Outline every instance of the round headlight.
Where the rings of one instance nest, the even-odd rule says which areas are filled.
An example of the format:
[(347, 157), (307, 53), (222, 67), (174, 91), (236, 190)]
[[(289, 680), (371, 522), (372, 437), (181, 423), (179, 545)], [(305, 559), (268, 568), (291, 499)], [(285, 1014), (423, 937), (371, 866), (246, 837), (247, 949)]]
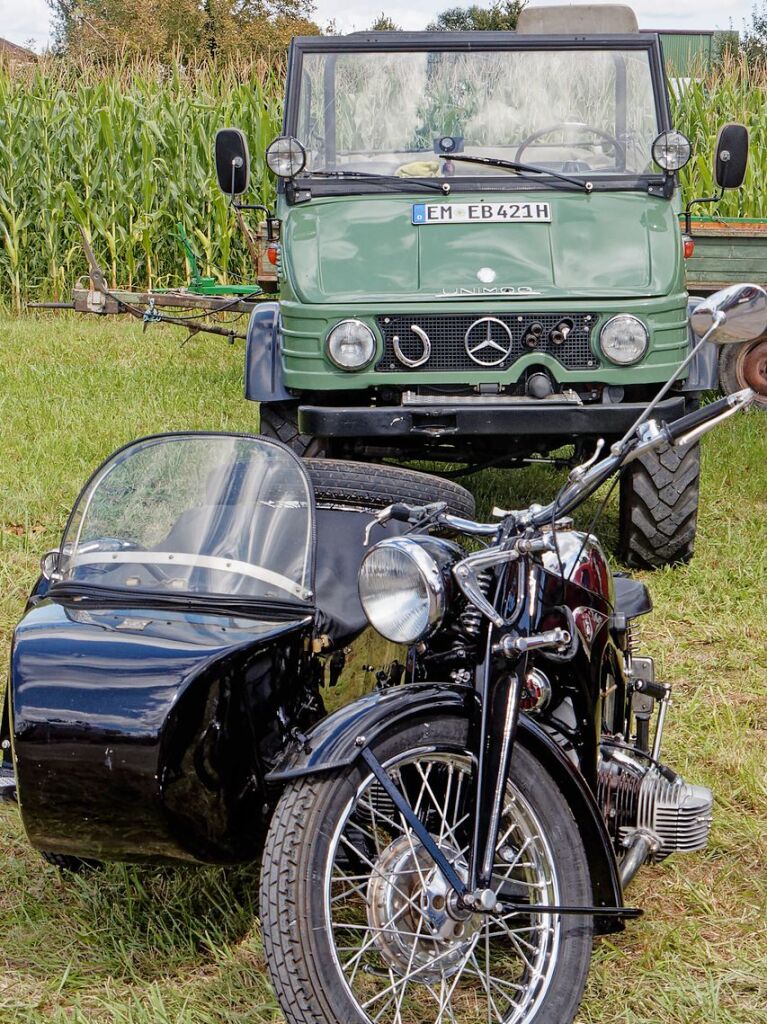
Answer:
[(353, 319), (338, 322), (327, 335), (327, 354), (330, 360), (339, 368), (343, 370), (359, 370), (366, 366), (373, 359), (376, 349), (376, 341), (372, 330), (363, 322)]
[(281, 136), (272, 141), (266, 149), (265, 157), (267, 165), (278, 177), (292, 177), (301, 172), (305, 167), (307, 158), (305, 149), (297, 139), (289, 136)]
[(642, 359), (648, 348), (649, 338), (647, 329), (641, 321), (632, 315), (622, 314), (614, 317), (607, 321), (602, 328), (599, 337), (599, 345), (604, 355), (611, 361), (620, 365), (630, 365)]
[(378, 543), (366, 554), (360, 569), (358, 581), (360, 599), (366, 616), (371, 625), (387, 639), (395, 643), (412, 644), (430, 635), (441, 624), (447, 606), (446, 583), (450, 564), (461, 554), (456, 555), (453, 546), (434, 538), (393, 537)]
[(686, 165), (691, 156), (691, 144), (685, 135), (675, 130), (663, 131), (653, 142), (651, 151), (653, 159), (658, 166), (668, 171), (677, 171)]

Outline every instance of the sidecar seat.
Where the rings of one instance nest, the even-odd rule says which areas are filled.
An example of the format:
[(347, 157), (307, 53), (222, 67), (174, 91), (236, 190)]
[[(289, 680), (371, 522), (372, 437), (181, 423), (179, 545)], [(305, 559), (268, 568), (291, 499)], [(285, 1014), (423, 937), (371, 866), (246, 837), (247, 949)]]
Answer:
[(652, 610), (652, 602), (646, 586), (640, 581), (627, 576), (618, 575), (614, 574), (613, 578), (615, 589), (615, 614), (624, 616), (626, 620), (648, 613)]
[[(367, 548), (364, 542), (365, 530), (374, 517), (369, 511), (317, 507), (317, 536), (315, 574), (315, 583), (318, 633), (327, 635), (333, 648), (339, 648), (352, 641), (368, 624), (358, 596), (358, 572)], [(371, 530), (370, 545), (388, 537), (400, 534), (409, 528), (407, 524), (391, 521), (383, 526), (376, 523)]]

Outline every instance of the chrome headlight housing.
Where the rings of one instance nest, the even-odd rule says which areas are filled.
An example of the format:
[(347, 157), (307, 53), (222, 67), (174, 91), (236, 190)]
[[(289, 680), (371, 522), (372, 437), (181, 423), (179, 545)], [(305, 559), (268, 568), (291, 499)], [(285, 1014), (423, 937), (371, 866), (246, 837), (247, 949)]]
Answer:
[(644, 322), (629, 314), (620, 314), (609, 319), (602, 327), (599, 336), (599, 345), (602, 352), (611, 362), (624, 366), (636, 363), (642, 359), (648, 350), (649, 342), (649, 334)]
[(456, 545), (437, 537), (389, 537), (372, 547), (366, 555), (360, 568), (358, 579), (360, 601), (368, 621), (385, 638), (395, 643), (412, 644), (424, 639), (438, 629), (445, 616), (452, 588), (450, 570), (453, 564), (463, 556), (463, 551)]
[(306, 165), (307, 155), (305, 149), (298, 140), (290, 136), (279, 136), (270, 143), (265, 152), (265, 158), (267, 165), (274, 174), (280, 177), (290, 178), (300, 173)]
[(328, 358), (338, 368), (347, 371), (356, 371), (364, 368), (373, 360), (376, 350), (376, 338), (371, 328), (362, 321), (354, 319), (347, 319), (335, 324), (328, 333), (326, 341), (326, 350)]
[(651, 149), (652, 157), (655, 163), (666, 171), (674, 172), (679, 170), (687, 164), (691, 156), (691, 144), (688, 138), (682, 133), (676, 130), (669, 130), (661, 133), (654, 141)]

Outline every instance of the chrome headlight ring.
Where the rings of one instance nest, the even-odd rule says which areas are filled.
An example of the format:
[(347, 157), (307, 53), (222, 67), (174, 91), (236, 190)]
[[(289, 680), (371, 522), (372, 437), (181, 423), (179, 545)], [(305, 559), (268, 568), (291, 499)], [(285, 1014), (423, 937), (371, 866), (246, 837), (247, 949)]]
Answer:
[(638, 318), (630, 314), (619, 314), (609, 319), (602, 327), (599, 333), (599, 347), (603, 355), (614, 364), (622, 366), (629, 366), (641, 361), (647, 353), (649, 346), (649, 333), (645, 324)]
[(375, 334), (367, 324), (360, 320), (351, 318), (340, 321), (333, 325), (327, 333), (325, 346), (326, 354), (331, 363), (339, 369), (349, 372), (356, 372), (368, 366), (375, 358), (377, 346)]

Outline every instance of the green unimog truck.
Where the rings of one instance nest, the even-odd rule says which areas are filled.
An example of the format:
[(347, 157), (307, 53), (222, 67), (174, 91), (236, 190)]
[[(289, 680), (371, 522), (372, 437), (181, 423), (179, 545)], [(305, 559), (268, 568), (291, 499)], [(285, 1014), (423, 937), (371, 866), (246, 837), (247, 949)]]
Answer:
[[(677, 172), (690, 157), (690, 144), (671, 124), (660, 42), (656, 35), (640, 33), (628, 7), (576, 7), (525, 9), (516, 32), (378, 33), (296, 38), (290, 50), (282, 136), (267, 149), (267, 163), (279, 178), (276, 212), (267, 219), (270, 257), (278, 269), (279, 301), (263, 303), (252, 315), (247, 345), (246, 396), (261, 403), (261, 429), (308, 454), (342, 458), (428, 460), (509, 467), (573, 444), (576, 461), (601, 438), (619, 438), (688, 351), (688, 309)], [(699, 449), (669, 450), (631, 465), (621, 480), (620, 556), (643, 567), (685, 560), (692, 554), (698, 501)], [(217, 172), (222, 188), (235, 198), (248, 188), (248, 154), (241, 132), (225, 128), (216, 139)], [(715, 360), (696, 361), (659, 408), (659, 418), (674, 419), (717, 382)], [(720, 186), (737, 187), (742, 181), (747, 150), (746, 129), (730, 124), (721, 133), (715, 158)]]

